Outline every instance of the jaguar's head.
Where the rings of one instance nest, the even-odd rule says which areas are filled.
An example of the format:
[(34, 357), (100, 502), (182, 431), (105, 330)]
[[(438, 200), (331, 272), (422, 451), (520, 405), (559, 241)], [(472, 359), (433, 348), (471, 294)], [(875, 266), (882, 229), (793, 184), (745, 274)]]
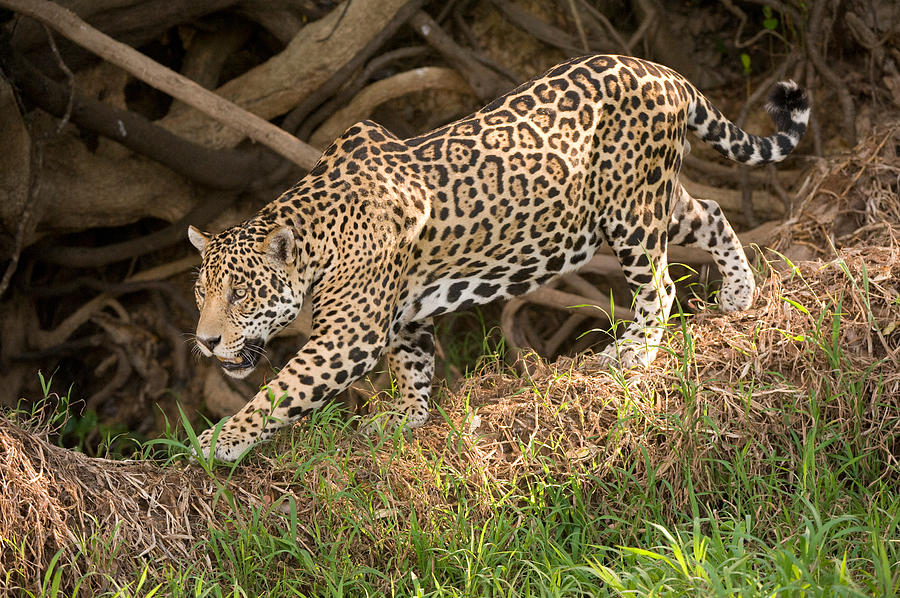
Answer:
[(237, 378), (246, 377), (259, 363), (266, 341), (294, 321), (301, 310), (305, 296), (301, 267), (304, 260), (292, 229), (286, 226), (244, 223), (212, 236), (191, 226), (188, 233), (189, 239), (202, 255), (202, 262), (195, 288), (195, 295), (200, 314), (196, 332), (197, 347), (204, 356), (215, 356), (226, 373)]

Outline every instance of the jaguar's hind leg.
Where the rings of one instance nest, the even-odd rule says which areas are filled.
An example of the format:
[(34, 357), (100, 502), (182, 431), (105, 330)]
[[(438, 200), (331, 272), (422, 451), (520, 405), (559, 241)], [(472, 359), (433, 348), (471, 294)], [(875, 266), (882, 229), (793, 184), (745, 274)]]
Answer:
[(407, 323), (388, 346), (385, 355), (387, 363), (397, 382), (397, 389), (394, 403), (390, 407), (390, 412), (384, 415), (382, 421), (385, 428), (390, 429), (402, 424), (407, 428), (416, 428), (424, 424), (429, 414), (428, 407), (434, 371), (434, 327), (431, 319)]
[(716, 202), (694, 198), (678, 183), (676, 190), (676, 201), (673, 209), (672, 220), (668, 228), (670, 244), (698, 247), (711, 253), (723, 278), (723, 283), (719, 295), (719, 305), (723, 311), (730, 312), (748, 309), (752, 304), (755, 288), (754, 274), (747, 260), (741, 243)]
[(604, 350), (603, 355), (620, 362), (623, 367), (648, 367), (656, 355), (675, 296), (673, 283), (668, 270), (666, 250), (667, 244), (667, 230), (660, 218), (645, 229), (640, 226), (624, 238), (613, 231), (607, 231), (607, 237), (623, 268), (627, 282), (634, 293), (634, 319), (615, 343)]

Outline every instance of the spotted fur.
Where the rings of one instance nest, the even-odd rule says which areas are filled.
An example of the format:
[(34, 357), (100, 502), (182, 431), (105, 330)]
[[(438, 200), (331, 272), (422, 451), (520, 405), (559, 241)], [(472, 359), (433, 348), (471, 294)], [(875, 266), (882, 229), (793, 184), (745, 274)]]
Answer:
[[(246, 222), (211, 236), (192, 228), (189, 237), (204, 256), (197, 286), (201, 315), (196, 337), (202, 353), (216, 356), (230, 375), (244, 376), (256, 365), (264, 342), (293, 320), (306, 300), (313, 306), (311, 338), (265, 388), (224, 424), (215, 447), (216, 457), (233, 461), (247, 448), (316, 408), (370, 370), (383, 355), (399, 382), (392, 422), (414, 427), (426, 421), (434, 356), (433, 316), (529, 292), (557, 275), (579, 269), (605, 243), (613, 248), (635, 293), (634, 320), (606, 354), (626, 367), (647, 366), (655, 355), (674, 297), (666, 259), (668, 243), (696, 246), (712, 252), (724, 279), (719, 305), (727, 311), (749, 308), (756, 287), (740, 243), (716, 203), (692, 198), (677, 181), (689, 129), (729, 158), (749, 165), (780, 161), (797, 145), (810, 115), (806, 95), (792, 82), (778, 83), (767, 106), (779, 131), (765, 138), (746, 133), (729, 121), (686, 79), (665, 67), (628, 56), (592, 56), (567, 61), (500, 98), (474, 114), (422, 136), (401, 140), (376, 123), (360, 122), (333, 143), (308, 176)], [(205, 451), (210, 450), (210, 430), (200, 437)]]

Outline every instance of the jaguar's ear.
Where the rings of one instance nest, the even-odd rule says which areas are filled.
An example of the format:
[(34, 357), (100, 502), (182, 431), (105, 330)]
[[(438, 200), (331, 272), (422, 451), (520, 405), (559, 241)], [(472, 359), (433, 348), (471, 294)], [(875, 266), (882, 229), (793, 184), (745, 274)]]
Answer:
[(264, 251), (272, 260), (285, 265), (289, 265), (293, 263), (295, 259), (295, 239), (291, 228), (286, 226), (282, 226), (269, 233), (264, 242)]
[(195, 227), (191, 225), (188, 230), (188, 237), (193, 246), (199, 251), (201, 255), (204, 253), (210, 239), (210, 235), (201, 231)]

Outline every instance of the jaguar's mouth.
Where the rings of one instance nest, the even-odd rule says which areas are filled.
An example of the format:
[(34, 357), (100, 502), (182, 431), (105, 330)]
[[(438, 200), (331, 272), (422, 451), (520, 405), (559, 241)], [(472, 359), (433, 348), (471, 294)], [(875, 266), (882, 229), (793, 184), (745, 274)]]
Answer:
[(226, 357), (215, 355), (220, 365), (226, 373), (234, 377), (242, 378), (248, 375), (257, 365), (264, 352), (264, 342), (260, 339), (247, 339), (238, 355), (231, 357)]

